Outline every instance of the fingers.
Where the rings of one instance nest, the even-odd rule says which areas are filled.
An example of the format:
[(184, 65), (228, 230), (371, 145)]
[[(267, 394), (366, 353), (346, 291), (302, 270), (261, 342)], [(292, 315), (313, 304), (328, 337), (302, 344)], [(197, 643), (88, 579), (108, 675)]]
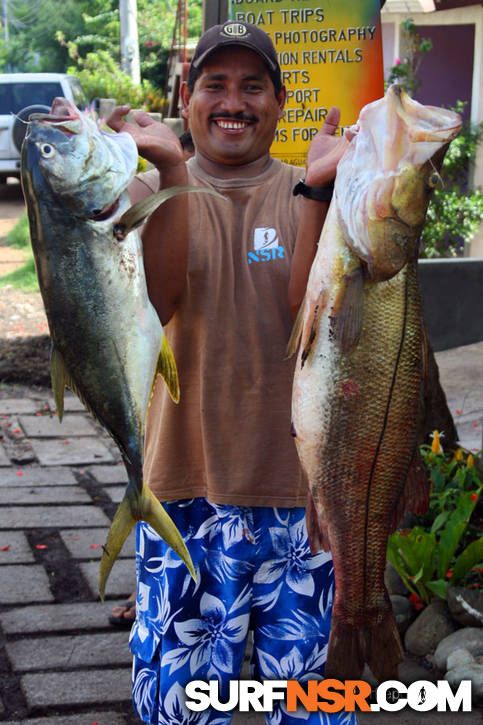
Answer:
[(325, 118), (323, 126), (321, 130), (324, 133), (333, 135), (339, 124), (340, 118), (340, 110), (337, 106), (332, 106), (329, 110)]
[(148, 113), (142, 110), (133, 110), (133, 117), (137, 124), (141, 127), (146, 127), (160, 122), (154, 120)]
[(116, 131), (121, 131), (126, 122), (123, 117), (130, 111), (130, 105), (126, 104), (125, 105), (117, 106), (113, 111), (106, 121), (106, 124), (111, 128)]

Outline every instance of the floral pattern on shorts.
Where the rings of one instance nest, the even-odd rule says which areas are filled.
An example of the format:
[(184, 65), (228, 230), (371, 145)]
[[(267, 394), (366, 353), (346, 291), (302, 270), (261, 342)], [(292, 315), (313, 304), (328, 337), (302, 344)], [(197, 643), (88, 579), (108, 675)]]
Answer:
[[(218, 680), (221, 700), (228, 700), (229, 680), (238, 679), (242, 666), (249, 629), (254, 634), (249, 673), (252, 679), (296, 679), (300, 681), (322, 678), (326, 659), (334, 585), (332, 560), (329, 553), (310, 554), (303, 508), (244, 507), (212, 504), (199, 498), (163, 504), (185, 539), (195, 567), (197, 581), (192, 579), (180, 559), (148, 525), (142, 522), (138, 525), (136, 562), (138, 581), (136, 621), (131, 632), (130, 645), (133, 656), (133, 700), (135, 709), (141, 720), (152, 725), (228, 725), (233, 713), (211, 710), (192, 712), (185, 705), (185, 685), (192, 680)], [(272, 713), (265, 713), (268, 725), (322, 724), (353, 725), (358, 723), (354, 713), (343, 712), (334, 714), (300, 712), (288, 713), (281, 702), (276, 702)]]

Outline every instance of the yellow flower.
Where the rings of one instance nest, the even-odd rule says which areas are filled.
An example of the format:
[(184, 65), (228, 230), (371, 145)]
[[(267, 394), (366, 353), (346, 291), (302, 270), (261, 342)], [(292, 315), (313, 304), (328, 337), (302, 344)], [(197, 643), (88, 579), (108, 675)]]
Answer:
[(431, 446), (432, 452), (436, 454), (443, 453), (443, 450), (440, 441), (440, 434), (438, 430), (434, 430), (432, 436), (431, 434), (432, 440), (432, 444)]
[(463, 461), (464, 459), (463, 451), (461, 447), (459, 447), (456, 451), (453, 458), (453, 461)]
[(472, 454), (469, 454), (467, 460), (467, 466), (470, 468), (474, 466), (474, 459)]

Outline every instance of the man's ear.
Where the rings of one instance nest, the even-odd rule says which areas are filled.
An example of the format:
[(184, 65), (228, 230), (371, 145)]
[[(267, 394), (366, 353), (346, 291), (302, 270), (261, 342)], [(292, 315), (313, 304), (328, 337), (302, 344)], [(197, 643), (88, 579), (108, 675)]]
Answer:
[(287, 95), (286, 91), (286, 87), (283, 85), (280, 90), (276, 97), (279, 105), (279, 120), (283, 118), (284, 111), (286, 100)]
[(182, 104), (182, 110), (181, 114), (184, 119), (188, 120), (189, 112), (189, 104), (191, 96), (191, 93), (185, 81), (183, 81), (180, 88), (180, 96)]

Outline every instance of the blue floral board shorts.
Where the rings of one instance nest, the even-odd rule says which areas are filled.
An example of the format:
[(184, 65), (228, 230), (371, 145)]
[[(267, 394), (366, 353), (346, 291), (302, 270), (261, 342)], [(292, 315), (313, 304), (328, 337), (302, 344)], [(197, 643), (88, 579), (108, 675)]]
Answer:
[[(200, 712), (190, 711), (186, 706), (185, 685), (192, 680), (219, 680), (220, 701), (228, 701), (229, 681), (239, 679), (249, 630), (253, 632), (253, 647), (250, 665), (250, 678), (257, 680), (304, 680), (322, 679), (326, 660), (334, 582), (331, 556), (324, 551), (312, 556), (308, 544), (304, 508), (244, 507), (212, 504), (203, 498), (168, 502), (164, 506), (183, 536), (190, 552), (197, 575), (195, 583), (180, 559), (145, 522), (138, 523), (136, 561), (138, 581), (136, 619), (131, 632), (130, 647), (133, 654), (133, 701), (135, 710), (141, 720), (152, 725), (228, 725), (234, 713), (211, 709)], [(283, 702), (275, 700), (273, 712), (264, 714), (269, 725), (321, 724), (356, 725), (355, 713), (343, 712), (334, 714), (301, 712), (288, 713)]]

